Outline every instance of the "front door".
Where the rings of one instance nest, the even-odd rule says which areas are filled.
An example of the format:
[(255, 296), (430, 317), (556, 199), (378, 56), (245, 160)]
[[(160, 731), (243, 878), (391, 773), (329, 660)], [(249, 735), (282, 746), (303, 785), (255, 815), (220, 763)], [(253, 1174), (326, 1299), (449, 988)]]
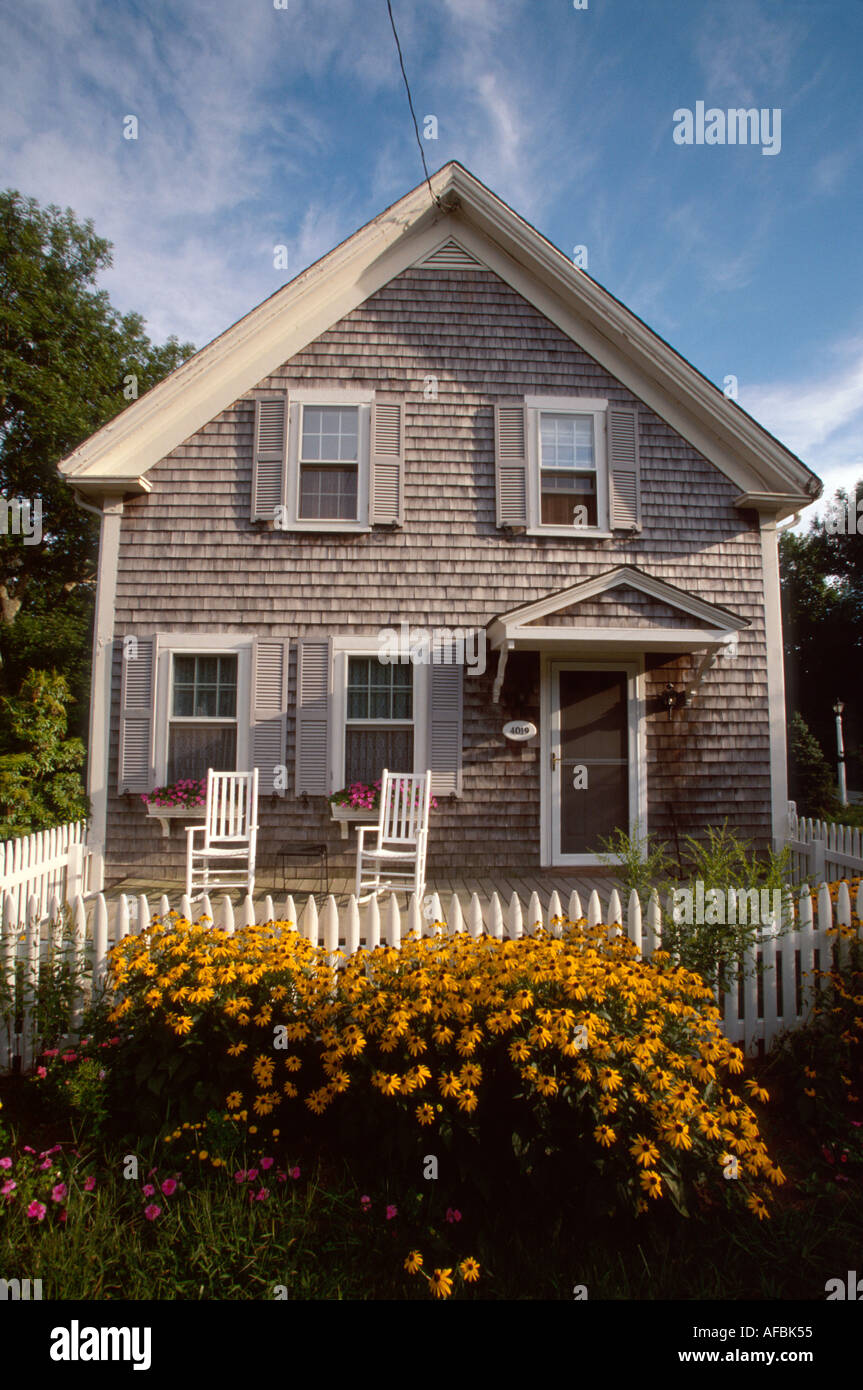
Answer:
[(636, 672), (632, 664), (554, 663), (551, 668), (550, 757), (551, 846), (553, 863), (594, 864), (603, 851), (602, 838), (612, 836), (617, 827), (630, 834), (637, 818), (638, 778), (636, 699)]

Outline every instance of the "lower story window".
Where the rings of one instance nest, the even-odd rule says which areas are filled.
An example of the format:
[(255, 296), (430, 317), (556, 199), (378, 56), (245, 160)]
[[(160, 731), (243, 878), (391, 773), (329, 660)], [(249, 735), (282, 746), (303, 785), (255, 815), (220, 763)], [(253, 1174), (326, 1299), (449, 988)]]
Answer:
[(169, 784), (182, 779), (204, 779), (210, 766), (219, 771), (234, 771), (237, 763), (237, 657), (233, 655), (202, 655), (174, 654), (172, 666), (167, 768), (167, 780)]
[(345, 779), (347, 786), (358, 780), (370, 785), (380, 778), (384, 768), (400, 772), (412, 772), (414, 763), (413, 690), (413, 666), (408, 664), (383, 664), (374, 656), (348, 658), (347, 716), (345, 735)]

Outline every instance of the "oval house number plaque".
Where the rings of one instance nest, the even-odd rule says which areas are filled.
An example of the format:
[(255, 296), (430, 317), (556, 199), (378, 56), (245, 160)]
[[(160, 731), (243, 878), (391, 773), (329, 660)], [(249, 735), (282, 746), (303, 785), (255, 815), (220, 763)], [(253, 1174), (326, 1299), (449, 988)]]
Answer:
[(504, 725), (503, 732), (504, 737), (512, 741), (525, 741), (535, 736), (537, 732), (536, 726), (532, 723), (525, 721), (513, 721)]

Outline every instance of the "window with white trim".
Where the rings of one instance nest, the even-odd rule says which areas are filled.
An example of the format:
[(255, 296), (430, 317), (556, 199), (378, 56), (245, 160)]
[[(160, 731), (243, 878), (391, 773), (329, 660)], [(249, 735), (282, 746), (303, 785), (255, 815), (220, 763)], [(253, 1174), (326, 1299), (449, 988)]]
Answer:
[(609, 533), (609, 487), (606, 438), (608, 401), (602, 400), (549, 397), (545, 398), (526, 398), (528, 447), (528, 529), (539, 534)]
[(380, 778), (383, 768), (412, 773), (414, 766), (414, 712), (413, 665), (381, 662), (376, 655), (348, 655), (347, 660), (347, 679), (345, 712), (344, 785), (359, 781), (371, 784)]
[(299, 458), (299, 501), (298, 516), (300, 520), (358, 520), (359, 467), (360, 463), (359, 434), (359, 406), (324, 406), (305, 404), (301, 406)]
[(174, 652), (171, 664), (170, 714), (168, 724), (166, 781), (170, 784), (180, 779), (206, 778), (209, 766), (221, 770), (235, 770), (237, 759), (237, 705), (238, 659), (236, 655), (190, 654)]

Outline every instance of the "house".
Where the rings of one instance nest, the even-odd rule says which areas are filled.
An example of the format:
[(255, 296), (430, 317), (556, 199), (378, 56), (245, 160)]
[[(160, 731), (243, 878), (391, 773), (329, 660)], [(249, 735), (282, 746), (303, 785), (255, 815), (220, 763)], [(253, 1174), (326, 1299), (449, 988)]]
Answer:
[(82, 502), (102, 514), (89, 765), (93, 841), (109, 875), (180, 875), (185, 851), (181, 828), (149, 818), (140, 793), (212, 767), (261, 769), (259, 860), (273, 859), (284, 841), (327, 839), (346, 864), (354, 851), (331, 818), (328, 795), (354, 780), (374, 780), (382, 767), (434, 771), (430, 867), (594, 865), (601, 837), (636, 825), (667, 838), (723, 823), (762, 844), (782, 837), (787, 793), (777, 525), (820, 495), (820, 482), (806, 466), (458, 163), (450, 163), (260, 305), (78, 448), (59, 468)]

